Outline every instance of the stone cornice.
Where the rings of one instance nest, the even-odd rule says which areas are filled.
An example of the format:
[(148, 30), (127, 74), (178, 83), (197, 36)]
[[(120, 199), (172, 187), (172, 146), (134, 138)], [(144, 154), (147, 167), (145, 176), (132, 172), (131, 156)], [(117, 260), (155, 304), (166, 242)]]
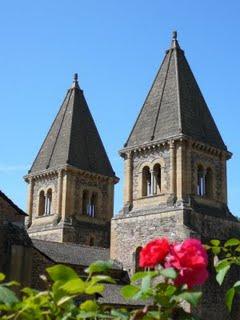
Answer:
[(169, 137), (171, 138), (156, 141), (152, 141), (152, 142), (141, 145), (142, 146), (127, 147), (120, 150), (119, 153), (121, 157), (125, 158), (130, 154), (136, 153), (136, 152), (140, 153), (144, 153), (147, 151), (153, 150), (162, 147), (168, 146), (172, 147), (177, 143), (181, 142), (185, 142), (191, 145), (193, 149), (205, 152), (206, 153), (217, 156), (223, 157), (228, 160), (232, 157), (232, 153), (226, 150), (222, 150), (208, 144), (194, 140), (190, 137), (186, 135), (182, 134), (178, 134), (180, 135)]
[(31, 179), (35, 180), (41, 178), (48, 178), (52, 176), (57, 175), (60, 171), (67, 172), (77, 173), (82, 175), (82, 176), (95, 178), (95, 179), (103, 181), (108, 181), (112, 183), (112, 184), (116, 184), (119, 180), (119, 178), (117, 177), (110, 177), (84, 170), (76, 168), (76, 167), (69, 165), (64, 165), (64, 166), (53, 169), (47, 169), (43, 171), (35, 173), (29, 173), (28, 175), (24, 176), (24, 180), (29, 183)]

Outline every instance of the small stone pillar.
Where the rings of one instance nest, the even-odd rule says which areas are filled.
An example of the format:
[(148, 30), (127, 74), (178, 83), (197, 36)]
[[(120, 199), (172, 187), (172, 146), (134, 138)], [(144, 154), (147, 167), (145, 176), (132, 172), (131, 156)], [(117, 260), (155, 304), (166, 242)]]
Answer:
[(58, 223), (61, 219), (62, 215), (62, 193), (63, 177), (63, 170), (59, 170), (58, 173), (57, 191), (57, 207)]
[(177, 184), (176, 182), (177, 194), (177, 201), (181, 202), (185, 199), (186, 191), (186, 168), (185, 149), (186, 149), (185, 145), (185, 141), (181, 140), (180, 141), (177, 146), (176, 166), (176, 178)]
[(170, 194), (175, 196), (176, 192), (176, 154), (175, 145), (174, 141), (170, 141)]
[(27, 212), (29, 216), (28, 215), (28, 220), (27, 227), (30, 227), (32, 223), (32, 219), (33, 203), (33, 196), (34, 182), (32, 177), (30, 177), (29, 180), (28, 193), (28, 197)]
[(132, 154), (133, 153), (129, 152), (125, 154), (124, 167), (124, 175), (125, 179), (124, 188), (124, 207), (130, 207), (132, 203), (132, 174), (133, 176), (132, 169)]

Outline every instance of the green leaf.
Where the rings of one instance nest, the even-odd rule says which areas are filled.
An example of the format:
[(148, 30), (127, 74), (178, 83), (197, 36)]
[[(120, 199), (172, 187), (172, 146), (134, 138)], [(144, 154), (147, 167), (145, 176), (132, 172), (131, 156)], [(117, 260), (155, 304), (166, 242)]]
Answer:
[(6, 287), (19, 286), (20, 286), (20, 283), (16, 281), (9, 281), (11, 282), (4, 283), (5, 288)]
[(175, 269), (171, 268), (165, 268), (167, 269), (162, 269), (160, 272), (161, 275), (167, 278), (172, 279), (176, 279), (177, 275), (178, 275)]
[(226, 275), (230, 268), (230, 265), (227, 265), (219, 271), (216, 276), (216, 279), (219, 285), (222, 285), (224, 279)]
[(168, 285), (165, 291), (166, 296), (170, 297), (176, 292), (177, 288), (173, 285), (169, 284), (171, 285)]
[(0, 282), (4, 280), (5, 279), (5, 275), (2, 273), (0, 273)]
[(141, 291), (144, 293), (148, 291), (151, 286), (151, 277), (148, 275), (142, 279)]
[(76, 272), (71, 268), (67, 266), (63, 265), (56, 265), (46, 269), (50, 277), (53, 281), (59, 281), (57, 280), (63, 281), (67, 281), (72, 279), (79, 278)]
[(59, 288), (70, 294), (79, 294), (84, 293), (85, 288), (85, 284), (84, 281), (79, 278), (75, 279), (73, 279), (68, 281), (63, 285)]
[(240, 290), (240, 281), (236, 281), (238, 282), (235, 282), (233, 286), (235, 289), (236, 290)]
[(88, 312), (93, 311), (91, 312), (96, 312), (99, 308), (98, 303), (97, 305), (96, 301), (91, 300), (87, 300), (85, 301), (80, 305), (80, 309), (85, 311)]
[(79, 310), (81, 311), (78, 313), (78, 315), (77, 319), (89, 319), (87, 320), (92, 319), (96, 319), (96, 312), (92, 312), (92, 311), (87, 312), (83, 310)]
[(98, 285), (92, 285), (88, 286), (85, 290), (85, 293), (91, 295), (96, 293), (100, 293), (99, 294), (103, 292), (105, 288), (104, 285), (100, 284), (96, 284)]
[(125, 310), (120, 310), (122, 309), (116, 310), (117, 309), (112, 309), (111, 312), (111, 314), (114, 318), (115, 320), (115, 318), (119, 320), (128, 320), (129, 318), (129, 313)]
[(220, 241), (218, 239), (214, 239), (210, 241), (211, 244), (216, 247), (220, 245)]
[(99, 261), (101, 260), (97, 261), (93, 263), (86, 269), (85, 268), (85, 272), (90, 274), (95, 273), (99, 273), (108, 271), (112, 266), (112, 262), (110, 261)]
[(222, 269), (223, 269), (227, 266), (231, 264), (228, 259), (223, 259), (225, 260), (220, 260), (215, 267), (216, 271), (218, 272)]
[(225, 242), (224, 247), (228, 247), (240, 245), (240, 240), (235, 238), (231, 238), (233, 239), (229, 239), (229, 240)]
[(87, 312), (96, 312), (99, 308), (98, 304), (95, 302), (97, 301), (87, 300), (80, 305), (80, 309)]
[(226, 298), (225, 299), (228, 310), (231, 311), (232, 307), (233, 299), (235, 294), (235, 290), (234, 288), (230, 288), (227, 292), (226, 294)]
[(10, 306), (18, 302), (19, 301), (14, 292), (9, 289), (6, 287), (0, 286), (0, 303), (3, 303), (7, 305), (8, 306)]
[(120, 291), (122, 296), (126, 299), (132, 298), (135, 294), (136, 294), (141, 290), (137, 287), (132, 285), (127, 285), (120, 289), (122, 290)]
[(212, 251), (214, 255), (218, 255), (221, 251), (221, 248), (219, 247), (212, 247)]
[(32, 296), (36, 295), (39, 291), (38, 290), (27, 287), (26, 287), (21, 290), (21, 291), (26, 294), (26, 295), (30, 297), (31, 296)]
[(135, 282), (142, 279), (147, 276), (150, 276), (152, 278), (158, 275), (158, 272), (156, 271), (141, 271), (143, 272), (138, 272), (134, 274), (131, 278), (131, 282)]
[(91, 284), (95, 284), (101, 282), (106, 283), (110, 283), (114, 284), (117, 282), (109, 276), (105, 275), (95, 275), (97, 276), (93, 276), (91, 280)]
[(192, 306), (196, 307), (199, 301), (202, 296), (202, 293), (200, 292), (187, 292), (187, 291), (182, 293), (177, 296), (177, 299), (184, 300), (191, 304)]
[(64, 296), (60, 298), (57, 303), (57, 306), (60, 306), (72, 299), (72, 296)]

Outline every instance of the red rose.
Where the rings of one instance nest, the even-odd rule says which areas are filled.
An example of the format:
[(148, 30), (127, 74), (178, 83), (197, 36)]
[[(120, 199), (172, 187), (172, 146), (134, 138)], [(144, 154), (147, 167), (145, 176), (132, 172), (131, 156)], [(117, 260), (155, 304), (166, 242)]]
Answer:
[(208, 260), (206, 251), (200, 241), (196, 239), (187, 239), (182, 243), (171, 246), (170, 253), (167, 258), (167, 263), (164, 265), (167, 267), (172, 267), (178, 270), (179, 274), (175, 282), (176, 286), (177, 285), (187, 284), (189, 288), (190, 288), (196, 285), (200, 285), (204, 283), (208, 277), (208, 273), (207, 268)]
[(161, 238), (150, 241), (145, 247), (144, 246), (140, 253), (140, 264), (139, 262), (140, 267), (155, 267), (155, 266), (163, 261), (169, 252), (170, 248), (169, 241), (165, 238)]

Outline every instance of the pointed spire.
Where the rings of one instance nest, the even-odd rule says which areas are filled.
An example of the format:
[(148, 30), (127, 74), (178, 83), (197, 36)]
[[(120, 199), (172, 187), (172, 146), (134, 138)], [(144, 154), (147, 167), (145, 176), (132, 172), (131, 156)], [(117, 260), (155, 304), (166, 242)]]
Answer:
[(166, 51), (166, 55), (153, 83), (138, 117), (127, 141), (125, 147), (140, 146), (153, 141), (158, 141), (168, 139), (183, 134), (195, 140), (203, 142), (223, 150), (227, 150), (212, 116), (205, 101), (194, 76), (187, 61), (183, 51), (180, 47), (177, 40), (177, 32), (173, 31), (171, 49)]
[(176, 49), (176, 48), (180, 49), (180, 48), (177, 38), (177, 31), (173, 31), (172, 36), (172, 42), (171, 47), (172, 49)]
[(78, 75), (74, 73), (73, 83), (69, 91), (68, 90), (62, 105), (32, 166), (31, 173), (40, 172), (47, 169), (53, 169), (58, 168), (67, 164), (79, 169), (112, 177), (115, 176), (109, 160), (92, 116), (82, 91), (79, 87), (78, 82)]
[(78, 82), (78, 74), (76, 73), (74, 73), (72, 86), (71, 87), (73, 90), (75, 88), (80, 89)]

